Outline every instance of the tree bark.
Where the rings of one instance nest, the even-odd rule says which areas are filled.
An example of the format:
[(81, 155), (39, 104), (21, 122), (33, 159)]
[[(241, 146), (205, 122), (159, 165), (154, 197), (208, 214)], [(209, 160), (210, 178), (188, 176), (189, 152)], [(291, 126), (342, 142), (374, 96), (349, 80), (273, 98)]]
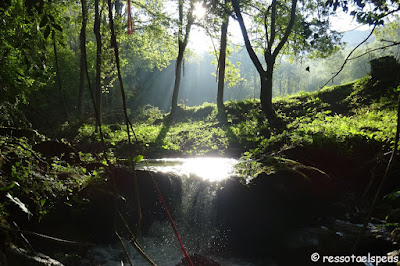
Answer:
[[(292, 30), (295, 20), (295, 13), (297, 5), (297, 0), (292, 0), (291, 15), (289, 23), (282, 38), (274, 50), (272, 46), (273, 46), (275, 39), (275, 27), (276, 17), (275, 10), (273, 10), (271, 20), (272, 22), (270, 35), (269, 39), (266, 31), (266, 35), (268, 46), (266, 50), (264, 50), (264, 58), (267, 66), (267, 70), (264, 69), (251, 44), (237, 0), (231, 0), (240, 26), (247, 51), (260, 76), (261, 82), (261, 87), (260, 98), (263, 112), (268, 119), (273, 119), (275, 116), (275, 112), (272, 105), (272, 86), (273, 70), (276, 58), (286, 42)], [(273, 1), (273, 9), (276, 5), (276, 1)], [(265, 27), (267, 29), (266, 24)]]
[[(229, 18), (228, 16), (225, 16), (224, 20), (221, 26), (221, 31), (220, 50), (218, 66), (219, 66), (218, 81), (217, 101), (218, 113), (225, 114), (224, 109), (223, 98), (224, 94), (225, 74), (226, 62), (226, 58), (227, 36), (227, 32), (228, 28)], [(226, 0), (225, 3), (226, 5)]]
[(85, 83), (85, 73), (86, 69), (85, 68), (86, 66), (85, 57), (86, 33), (87, 17), (87, 5), (86, 0), (81, 0), (82, 16), (82, 23), (80, 35), (80, 80), (78, 96), (78, 114), (79, 118), (81, 118), (83, 114), (83, 94)]
[(102, 46), (100, 30), (100, 21), (99, 4), (99, 0), (95, 0), (95, 12), (94, 31), (94, 35), (95, 33), (97, 47), (96, 52), (96, 68), (95, 89), (95, 97), (96, 107), (99, 121), (101, 124), (102, 118), (102, 101), (101, 97), (102, 93), (101, 88), (101, 65), (102, 61), (101, 60)]
[(179, 44), (177, 62), (176, 60), (175, 78), (173, 94), (172, 100), (171, 111), (171, 115), (173, 118), (176, 114), (178, 101), (178, 98), (180, 87), (181, 76), (183, 59), (184, 55), (184, 51), (183, 44)]
[(56, 74), (57, 84), (59, 90), (60, 100), (63, 106), (64, 116), (65, 114), (65, 118), (68, 122), (69, 118), (68, 111), (67, 109), (64, 92), (62, 88), (61, 78), (59, 65), (57, 48), (56, 41), (55, 33), (54, 30), (52, 34), (53, 40), (53, 47), (55, 59)]
[(193, 1), (190, 2), (190, 7), (188, 11), (187, 19), (187, 23), (185, 29), (185, 34), (183, 38), (183, 0), (179, 0), (178, 9), (179, 13), (179, 17), (178, 44), (178, 55), (176, 63), (175, 76), (175, 80), (172, 100), (171, 107), (171, 119), (175, 116), (178, 108), (177, 103), (178, 105), (178, 99), (180, 87), (182, 64), (184, 58), (184, 54), (188, 41), (191, 28), (194, 21), (193, 15), (194, 5)]
[(260, 73), (261, 87), (260, 95), (261, 105), (262, 109), (265, 115), (268, 119), (271, 119), (275, 117), (275, 110), (273, 109), (272, 102), (272, 88), (273, 84), (272, 80), (273, 74), (273, 69), (265, 71), (261, 75)]

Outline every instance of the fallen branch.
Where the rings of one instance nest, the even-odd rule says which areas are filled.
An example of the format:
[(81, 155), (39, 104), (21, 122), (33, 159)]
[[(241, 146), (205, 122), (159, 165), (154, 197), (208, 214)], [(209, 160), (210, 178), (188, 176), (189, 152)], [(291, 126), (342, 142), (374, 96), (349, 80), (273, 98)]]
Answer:
[(131, 240), (130, 241), (141, 255), (152, 265), (155, 266), (156, 264), (144, 251), (142, 247), (137, 243), (137, 238), (133, 233), (130, 228), (125, 219), (119, 210), (118, 209), (118, 213), (122, 221), (129, 232), (131, 236)]
[(67, 244), (83, 246), (94, 246), (94, 244), (88, 243), (84, 243), (73, 241), (63, 239), (50, 236), (34, 232), (30, 231), (20, 230), (14, 229), (0, 225), (0, 228), (8, 231), (21, 234), (21, 233), (24, 234), (34, 236), (51, 241), (56, 242), (63, 244)]
[(8, 142), (10, 144), (13, 146), (19, 146), (23, 149), (30, 152), (37, 160), (45, 164), (47, 164), (47, 162), (43, 160), (43, 159), (36, 155), (35, 151), (33, 151), (33, 150), (26, 147), (20, 143), (12, 141)]
[(16, 230), (20, 232), (21, 239), (22, 238), (31, 251), (31, 252), (35, 253), (35, 251), (31, 245), (28, 240), (21, 231), (19, 227), (15, 221), (13, 221), (14, 226), (18, 229)]
[(115, 233), (118, 238), (119, 239), (122, 246), (124, 250), (126, 256), (130, 265), (133, 266), (133, 264), (131, 260), (130, 261), (130, 257), (125, 245), (122, 238), (121, 237), (115, 229)]

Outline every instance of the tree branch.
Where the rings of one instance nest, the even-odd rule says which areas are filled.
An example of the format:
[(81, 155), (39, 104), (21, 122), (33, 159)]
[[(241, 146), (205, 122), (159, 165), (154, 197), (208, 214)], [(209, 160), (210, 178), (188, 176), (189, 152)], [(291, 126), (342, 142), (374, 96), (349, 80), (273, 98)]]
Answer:
[(156, 12), (152, 10), (148, 7), (138, 1), (132, 0), (131, 1), (132, 3), (139, 7), (143, 9), (151, 15), (155, 17), (161, 17), (166, 20), (169, 21), (173, 21), (173, 19), (172, 19), (165, 15), (166, 14)]
[(273, 58), (275, 59), (284, 45), (287, 41), (290, 34), (293, 28), (295, 20), (296, 14), (297, 0), (292, 0), (291, 14), (290, 21), (283, 37), (277, 47), (274, 51), (273, 54)]
[(250, 57), (260, 75), (261, 73), (265, 72), (262, 65), (257, 56), (250, 42), (247, 30), (245, 26), (243, 18), (240, 9), (239, 5), (237, 0), (232, 0), (232, 4), (235, 12), (241, 29), (242, 35), (244, 39), (245, 45)]
[(264, 22), (265, 34), (266, 32), (265, 36), (266, 36), (267, 47), (270, 47), (270, 42), (268, 34), (267, 19), (271, 6), (271, 4), (267, 9), (264, 15)]
[(276, 32), (275, 33), (276, 27), (276, 4), (277, 6), (276, 0), (273, 0), (272, 4), (271, 21), (271, 30), (270, 34), (271, 34), (270, 40), (268, 43), (268, 47), (269, 53), (271, 53), (273, 44), (275, 40)]
[(349, 59), (350, 57), (356, 49), (357, 49), (369, 39), (372, 35), (377, 25), (375, 25), (368, 36), (354, 48), (353, 49), (348, 55), (345, 60), (338, 72), (335, 73), (334, 76), (329, 79), (320, 89), (322, 89), (324, 87), (337, 76), (339, 75), (339, 74), (344, 68), (347, 63), (350, 59)]
[(21, 233), (29, 235), (34, 236), (51, 241), (60, 243), (65, 244), (69, 244), (83, 246), (94, 246), (94, 244), (90, 243), (84, 243), (73, 241), (63, 239), (50, 236), (34, 232), (30, 231), (22, 230), (17, 229), (19, 230), (14, 229), (1, 225), (0, 224), (0, 228), (13, 232), (17, 233)]
[(190, 1), (190, 6), (187, 17), (187, 23), (185, 29), (185, 36), (183, 41), (183, 45), (184, 45), (186, 49), (186, 45), (187, 45), (190, 33), (191, 27), (193, 25), (194, 21), (193, 13), (194, 7), (194, 2), (192, 1)]
[(368, 50), (365, 52), (359, 55), (348, 59), (348, 61), (356, 59), (361, 57), (374, 51), (385, 49), (393, 46), (400, 45), (400, 42), (392, 42), (392, 44), (376, 48), (369, 50)]

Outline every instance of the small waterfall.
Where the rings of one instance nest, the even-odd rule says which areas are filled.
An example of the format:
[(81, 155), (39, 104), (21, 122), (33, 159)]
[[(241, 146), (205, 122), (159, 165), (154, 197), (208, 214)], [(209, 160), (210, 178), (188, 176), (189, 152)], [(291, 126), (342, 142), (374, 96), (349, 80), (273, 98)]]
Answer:
[(178, 216), (178, 220), (184, 230), (185, 235), (190, 236), (189, 247), (191, 251), (199, 253), (203, 252), (207, 252), (218, 247), (216, 242), (220, 233), (216, 224), (216, 212), (215, 205), (217, 185), (210, 182), (202, 180), (198, 178), (183, 178), (182, 183), (182, 195), (180, 213)]
[[(222, 250), (220, 240), (221, 233), (217, 225), (215, 203), (217, 190), (219, 189), (219, 185), (218, 181), (228, 178), (235, 174), (234, 165), (239, 162), (233, 159), (217, 158), (199, 158), (195, 159), (171, 159), (149, 160), (138, 166), (137, 169), (149, 170), (155, 172), (166, 172), (181, 177), (181, 196), (179, 200), (173, 203), (177, 206), (175, 213), (173, 213), (174, 219), (185, 247), (189, 253), (197, 253), (204, 254), (215, 253)], [(172, 265), (176, 265), (182, 257), (182, 252), (177, 240), (168, 221), (153, 223), (147, 233), (143, 238), (144, 244), (149, 250), (154, 249), (154, 255), (164, 262), (159, 265), (167, 265), (167, 260)]]
[[(229, 259), (220, 257), (225, 253), (224, 238), (224, 233), (218, 225), (216, 206), (215, 202), (217, 193), (220, 188), (219, 181), (235, 175), (234, 165), (240, 161), (234, 159), (216, 158), (199, 158), (197, 159), (167, 159), (149, 160), (137, 165), (137, 169), (155, 172), (169, 173), (180, 178), (181, 196), (175, 198), (171, 204), (175, 205), (172, 215), (177, 227), (183, 243), (189, 254), (197, 253), (211, 257), (223, 265), (258, 265), (242, 260)], [(159, 265), (176, 265), (183, 257), (181, 248), (167, 219), (154, 221), (138, 241), (148, 255)], [(92, 256), (102, 265), (127, 265), (126, 258), (119, 242), (113, 245), (99, 246), (92, 249)], [(134, 265), (149, 265), (142, 257), (130, 244), (126, 243), (130, 257)]]

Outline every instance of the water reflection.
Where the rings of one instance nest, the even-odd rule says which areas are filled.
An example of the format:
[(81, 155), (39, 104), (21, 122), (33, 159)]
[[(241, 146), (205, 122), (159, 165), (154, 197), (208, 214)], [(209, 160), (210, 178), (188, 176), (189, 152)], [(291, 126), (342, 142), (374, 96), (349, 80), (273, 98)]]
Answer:
[(217, 182), (228, 178), (235, 175), (235, 165), (239, 163), (239, 160), (228, 158), (202, 157), (197, 158), (176, 158), (154, 159), (147, 159), (137, 164), (136, 169), (141, 170), (146, 170), (156, 172), (172, 173), (177, 175), (189, 177), (192, 176), (197, 176), (205, 180), (212, 182)]

